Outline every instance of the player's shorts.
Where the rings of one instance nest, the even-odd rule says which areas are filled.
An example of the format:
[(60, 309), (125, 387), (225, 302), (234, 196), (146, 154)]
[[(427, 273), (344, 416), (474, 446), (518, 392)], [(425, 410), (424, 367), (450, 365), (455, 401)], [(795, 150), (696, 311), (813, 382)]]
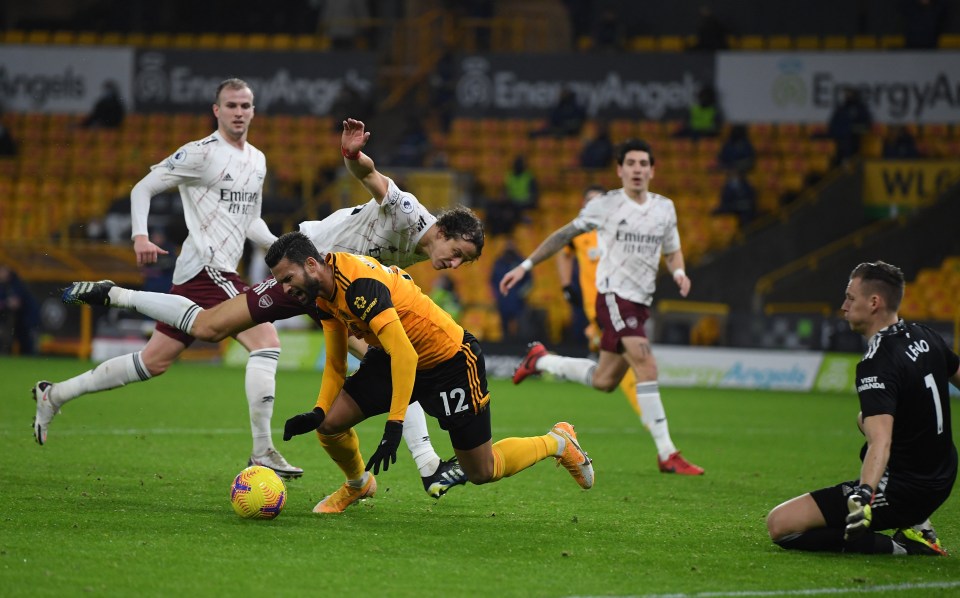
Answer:
[[(175, 284), (171, 286), (169, 293), (186, 297), (204, 309), (213, 307), (248, 290), (250, 286), (234, 272), (222, 272), (206, 266), (195, 277), (183, 284)], [(155, 330), (188, 346), (194, 342), (195, 338), (180, 330), (164, 323), (158, 322)]]
[[(902, 528), (921, 523), (931, 516), (949, 497), (954, 481), (944, 486), (923, 487), (891, 477), (885, 476), (877, 489), (872, 506), (872, 518), (871, 529), (876, 531)], [(848, 514), (847, 497), (859, 482), (849, 481), (840, 484), (811, 492), (812, 497), (820, 509), (829, 528), (844, 528), (846, 524), (845, 519)]]
[(271, 277), (246, 290), (247, 305), (252, 319), (257, 323), (272, 322), (306, 314), (320, 324), (320, 311), (313, 305), (305, 306), (292, 296), (284, 293), (282, 285), (277, 282), (275, 278)]
[(626, 337), (646, 337), (644, 325), (649, 316), (649, 306), (632, 302), (620, 297), (613, 293), (602, 294), (598, 293), (596, 301), (596, 314), (597, 324), (601, 327), (600, 349), (608, 352), (620, 353), (623, 349), (620, 339)]
[[(485, 363), (479, 343), (469, 332), (465, 332), (460, 350), (451, 358), (430, 369), (417, 371), (410, 402), (419, 402), (424, 411), (439, 421), (440, 427), (448, 432), (453, 447), (462, 450), (472, 449), (492, 439)], [(355, 373), (347, 378), (343, 388), (359, 406), (366, 418), (389, 412), (392, 392), (391, 357), (382, 348), (370, 347)]]

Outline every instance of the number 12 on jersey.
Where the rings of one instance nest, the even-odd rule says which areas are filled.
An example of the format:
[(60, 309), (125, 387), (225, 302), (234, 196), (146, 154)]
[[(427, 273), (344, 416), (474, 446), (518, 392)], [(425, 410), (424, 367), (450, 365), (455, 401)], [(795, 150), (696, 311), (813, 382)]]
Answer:
[[(440, 395), (444, 405), (445, 414), (448, 416), (468, 409), (468, 405), (466, 401), (466, 392), (461, 388), (454, 388), (449, 394), (445, 391), (441, 391)], [(456, 403), (452, 412), (451, 410), (451, 403), (455, 403)], [(939, 402), (938, 404), (938, 411), (939, 409)]]

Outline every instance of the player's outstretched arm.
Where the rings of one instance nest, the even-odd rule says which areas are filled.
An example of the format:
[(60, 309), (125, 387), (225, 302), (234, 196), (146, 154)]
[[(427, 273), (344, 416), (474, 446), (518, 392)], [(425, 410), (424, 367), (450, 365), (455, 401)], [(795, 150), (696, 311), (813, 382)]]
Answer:
[(380, 202), (386, 194), (388, 186), (387, 178), (376, 170), (374, 162), (371, 157), (361, 151), (366, 144), (370, 136), (370, 132), (365, 131), (365, 126), (362, 121), (348, 118), (343, 123), (343, 132), (341, 138), (341, 150), (347, 170), (366, 188), (373, 198)]
[(571, 222), (554, 232), (536, 248), (524, 262), (507, 273), (500, 281), (499, 290), (504, 295), (524, 277), (525, 273), (535, 265), (554, 255), (564, 247), (574, 238), (585, 231), (578, 228)]

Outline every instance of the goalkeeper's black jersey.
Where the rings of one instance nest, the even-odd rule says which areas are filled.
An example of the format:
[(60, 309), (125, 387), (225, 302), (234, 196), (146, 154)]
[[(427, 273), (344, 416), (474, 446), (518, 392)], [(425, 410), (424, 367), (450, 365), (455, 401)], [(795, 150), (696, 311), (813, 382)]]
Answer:
[(957, 472), (957, 453), (952, 436), (949, 388), (949, 378), (960, 368), (960, 359), (934, 330), (922, 325), (901, 322), (886, 328), (870, 339), (867, 351), (857, 367), (856, 385), (863, 417), (887, 413), (894, 417), (893, 435), (888, 470), (899, 478), (936, 486), (951, 483)]

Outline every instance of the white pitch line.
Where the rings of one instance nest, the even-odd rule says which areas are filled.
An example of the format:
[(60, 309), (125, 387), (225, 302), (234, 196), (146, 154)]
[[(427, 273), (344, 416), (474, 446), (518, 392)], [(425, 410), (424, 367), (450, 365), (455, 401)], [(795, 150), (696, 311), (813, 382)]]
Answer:
[[(689, 593), (650, 594), (625, 596), (619, 598), (743, 598), (764, 597), (832, 595), (856, 593), (881, 593), (923, 590), (939, 590), (960, 588), (960, 581), (945, 582), (911, 583), (843, 588), (820, 588), (808, 589), (756, 591), (720, 591)], [(577, 595), (568, 598), (592, 598), (589, 596)], [(603, 598), (616, 598), (605, 594)]]

